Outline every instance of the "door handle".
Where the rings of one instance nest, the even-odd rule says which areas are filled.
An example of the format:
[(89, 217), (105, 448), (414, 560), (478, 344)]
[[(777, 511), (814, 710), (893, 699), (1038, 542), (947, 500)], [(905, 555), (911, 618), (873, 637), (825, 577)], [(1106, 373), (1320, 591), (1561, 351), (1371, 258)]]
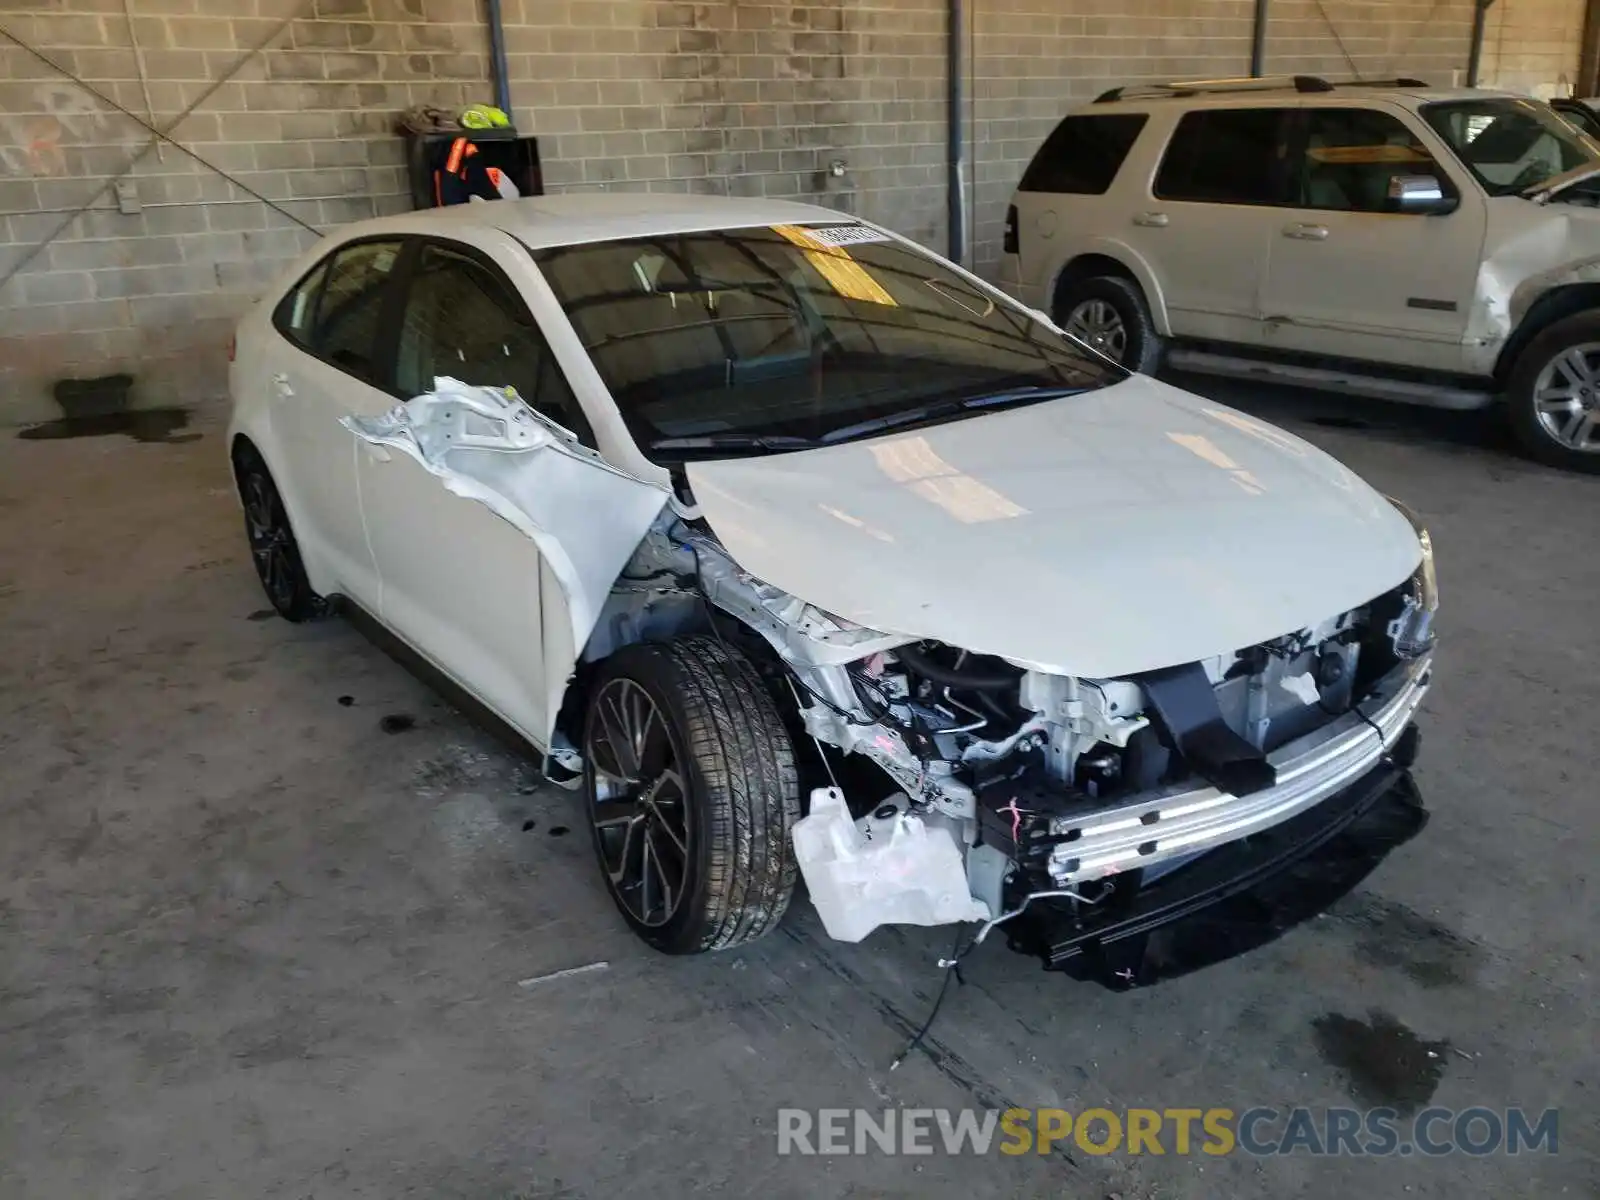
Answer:
[(1168, 214), (1161, 212), (1148, 211), (1134, 214), (1132, 219), (1134, 224), (1147, 227), (1166, 227), (1169, 222)]
[(1287, 237), (1301, 240), (1324, 241), (1329, 237), (1329, 230), (1325, 226), (1303, 223), (1294, 223), (1284, 227), (1283, 235)]
[(290, 398), (295, 394), (287, 374), (279, 372), (273, 376), (274, 389), (279, 398), (286, 399)]
[(363, 438), (357, 437), (357, 443), (369, 459), (379, 463), (385, 463), (391, 461), (392, 456), (389, 450), (381, 445), (370, 442)]

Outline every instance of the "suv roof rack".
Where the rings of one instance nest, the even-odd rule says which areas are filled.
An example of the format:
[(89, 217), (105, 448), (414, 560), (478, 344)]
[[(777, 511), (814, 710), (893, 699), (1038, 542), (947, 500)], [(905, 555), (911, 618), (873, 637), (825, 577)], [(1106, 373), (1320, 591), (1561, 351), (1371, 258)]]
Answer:
[(1351, 81), (1338, 85), (1342, 87), (1390, 87), (1413, 88), (1427, 88), (1432, 86), (1423, 80), (1409, 77), (1399, 77), (1394, 79), (1378, 80), (1363, 80)]
[(1340, 87), (1429, 87), (1425, 81), (1405, 77), (1389, 80), (1354, 81), (1337, 85), (1321, 77), (1308, 75), (1250, 77), (1134, 84), (1110, 89), (1096, 97), (1094, 103), (1108, 103), (1131, 98), (1176, 98), (1211, 93), (1293, 90), (1299, 93), (1317, 93), (1333, 91)]

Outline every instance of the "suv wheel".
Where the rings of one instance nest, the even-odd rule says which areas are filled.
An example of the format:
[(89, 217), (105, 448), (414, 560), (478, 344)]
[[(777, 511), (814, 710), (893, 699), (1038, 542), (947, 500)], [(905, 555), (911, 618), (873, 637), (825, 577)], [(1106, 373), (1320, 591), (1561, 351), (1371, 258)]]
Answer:
[(1054, 319), (1063, 330), (1131, 370), (1149, 374), (1160, 368), (1163, 347), (1141, 290), (1136, 282), (1120, 276), (1107, 275), (1065, 281), (1058, 292)]
[(776, 926), (787, 908), (798, 874), (790, 833), (799, 815), (799, 790), (790, 738), (766, 687), (750, 660), (706, 636), (625, 647), (607, 661), (591, 692), (585, 722), (584, 787), (597, 853), (607, 886), (626, 921), (643, 940), (665, 953), (688, 954), (727, 948), (758, 938)]
[(1582, 313), (1557, 322), (1534, 338), (1514, 363), (1507, 389), (1512, 424), (1523, 450), (1535, 460), (1566, 469), (1600, 473), (1600, 313)]

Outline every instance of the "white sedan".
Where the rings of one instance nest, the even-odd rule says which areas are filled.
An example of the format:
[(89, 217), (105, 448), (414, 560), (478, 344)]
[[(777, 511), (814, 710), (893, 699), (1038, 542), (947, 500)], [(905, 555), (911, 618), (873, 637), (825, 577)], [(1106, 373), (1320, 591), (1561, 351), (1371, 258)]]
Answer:
[(337, 597), (374, 617), (529, 741), (554, 779), (581, 789), (601, 868), (623, 917), (653, 947), (679, 953), (733, 947), (775, 927), (801, 874), (831, 936), (856, 941), (884, 922), (997, 926), (1050, 963), (1138, 961), (1154, 929), (1270, 878), (1376, 821), (1365, 866), (1422, 822), (1408, 776), (1413, 716), (1430, 681), (1435, 593), (1430, 542), (1417, 521), (1322, 452), (1278, 428), (1120, 368), (962, 269), (879, 227), (823, 209), (776, 201), (574, 194), (478, 204), (357, 224), (323, 240), (238, 327), (229, 443), (254, 560), (272, 604), (290, 621), (321, 615)]

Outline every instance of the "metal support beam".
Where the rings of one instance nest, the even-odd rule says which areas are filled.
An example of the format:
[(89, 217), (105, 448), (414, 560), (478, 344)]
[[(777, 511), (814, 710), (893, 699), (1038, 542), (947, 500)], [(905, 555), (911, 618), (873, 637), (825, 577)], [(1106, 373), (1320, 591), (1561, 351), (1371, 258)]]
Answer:
[(1258, 78), (1264, 76), (1264, 64), (1268, 23), (1269, 0), (1255, 0), (1250, 63), (1250, 76)]
[(966, 252), (965, 157), (964, 133), (965, 87), (964, 41), (966, 24), (965, 0), (948, 0), (947, 92), (948, 97), (947, 208), (948, 232), (947, 257), (958, 263), (964, 262)]
[(511, 104), (502, 5), (501, 0), (486, 0), (487, 20), (495, 101), (496, 106), (511, 116)]
[(1467, 87), (1478, 87), (1480, 73), (1482, 52), (1486, 31), (1486, 20), (1488, 11), (1496, 0), (1476, 0), (1472, 28), (1466, 79)]
[(1580, 49), (1580, 63), (1577, 77), (1574, 84), (1574, 96), (1586, 98), (1600, 95), (1600, 0), (1587, 0)]

